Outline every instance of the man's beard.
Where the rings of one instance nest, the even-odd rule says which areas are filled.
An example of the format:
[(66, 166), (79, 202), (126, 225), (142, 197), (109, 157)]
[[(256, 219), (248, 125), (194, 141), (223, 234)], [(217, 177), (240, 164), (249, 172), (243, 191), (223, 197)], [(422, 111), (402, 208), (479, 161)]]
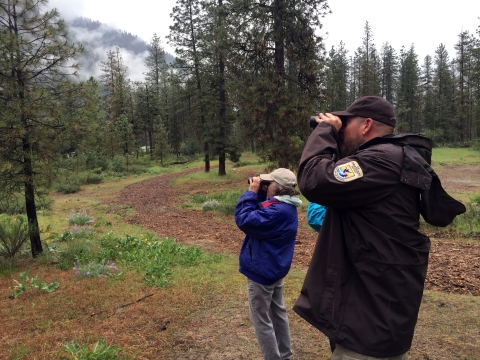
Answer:
[(347, 144), (342, 141), (340, 143), (340, 157), (342, 158), (350, 156), (355, 154), (363, 143), (359, 140)]

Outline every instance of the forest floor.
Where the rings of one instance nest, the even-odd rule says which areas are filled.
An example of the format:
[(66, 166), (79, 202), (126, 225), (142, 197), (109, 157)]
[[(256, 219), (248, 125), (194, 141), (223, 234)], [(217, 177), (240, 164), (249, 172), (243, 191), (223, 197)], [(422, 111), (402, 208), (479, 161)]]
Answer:
[[(181, 243), (200, 246), (207, 249), (222, 252), (238, 253), (244, 236), (235, 224), (232, 217), (216, 213), (181, 208), (186, 196), (193, 196), (231, 188), (241, 188), (246, 183), (244, 179), (226, 182), (220, 185), (215, 184), (215, 189), (208, 183), (183, 184), (179, 186), (172, 186), (171, 180), (194, 171), (188, 171), (154, 178), (132, 185), (124, 189), (118, 197), (109, 203), (119, 210), (128, 205), (135, 209), (136, 215), (126, 216), (128, 221), (145, 227), (160, 235), (174, 237)], [(434, 231), (426, 231), (432, 241), (426, 284), (426, 289), (437, 290), (461, 294), (480, 295), (480, 241), (465, 241), (456, 235)], [(299, 225), (293, 266), (308, 267), (317, 237), (315, 232), (307, 225), (305, 213), (299, 215)], [(461, 178), (457, 175), (461, 173), (459, 167), (445, 168), (440, 173), (442, 183), (449, 192), (474, 191), (480, 187), (480, 166), (474, 169), (469, 168), (470, 179)], [(251, 174), (245, 173), (245, 180)]]
[[(71, 244), (55, 240), (52, 246), (68, 249), (83, 245), (94, 246), (110, 231), (122, 237), (126, 234), (139, 238), (149, 232), (161, 239), (165, 237), (175, 238), (178, 243), (198, 246), (209, 252), (221, 254), (221, 261), (173, 268), (171, 285), (163, 288), (148, 287), (141, 272), (120, 267), (124, 275), (117, 278), (78, 278), (73, 269), (60, 270), (48, 255), (43, 260), (20, 257), (16, 268), (0, 275), (0, 316), (3, 321), (0, 331), (0, 360), (55, 360), (65, 354), (64, 347), (72, 341), (91, 346), (103, 337), (108, 344), (121, 347), (120, 359), (157, 360), (240, 360), (261, 359), (261, 354), (249, 319), (245, 277), (238, 272), (238, 255), (244, 236), (234, 223), (233, 216), (223, 215), (216, 211), (205, 212), (194, 199), (242, 191), (247, 188), (246, 178), (262, 170), (263, 166), (253, 161), (249, 166), (227, 169), (228, 175), (220, 178), (215, 175), (216, 169), (208, 176), (195, 164), (162, 169), (163, 174), (132, 177), (86, 186), (77, 194), (54, 194), (54, 205), (42, 224), (51, 224), (59, 234), (64, 228), (65, 220), (73, 211), (85, 210), (96, 219), (95, 237)], [(412, 346), (408, 354), (410, 360), (480, 359), (480, 239), (466, 238), (432, 227), (422, 227), (430, 236), (432, 243), (427, 279)], [(291, 308), (298, 297), (318, 235), (306, 223), (306, 205), (299, 208), (299, 227), (293, 265), (285, 280), (285, 295), (291, 331), (292, 348), (295, 360), (327, 360), (331, 355), (326, 337), (294, 313)], [(447, 192), (465, 201), (480, 190), (480, 165), (438, 165), (436, 169)], [(11, 287), (22, 271), (48, 282), (55, 280), (60, 283), (59, 289), (51, 294), (30, 290), (13, 301)]]
[[(480, 293), (480, 242), (478, 238), (461, 238), (439, 231), (433, 230), (427, 232), (432, 241), (426, 285), (427, 292), (424, 297), (412, 349), (409, 354), (411, 359), (450, 359), (455, 358), (480, 359), (480, 334), (478, 330), (479, 311), (472, 312), (468, 298), (447, 296), (451, 294), (473, 295), (474, 300)], [(128, 186), (116, 198), (109, 201), (112, 210), (121, 213), (126, 204), (135, 210), (135, 214), (122, 214), (129, 222), (143, 226), (162, 236), (174, 237), (181, 243), (199, 246), (207, 250), (222, 253), (238, 254), (244, 235), (236, 226), (232, 218), (212, 211), (207, 212), (181, 207), (193, 196), (220, 192), (224, 190), (246, 188), (245, 179), (252, 174), (240, 168), (234, 170), (244, 175), (220, 184), (212, 184), (200, 181), (176, 183), (173, 179), (190, 174), (192, 170), (154, 178)], [(185, 331), (195, 339), (189, 346), (198, 349), (202, 338), (216, 339), (214, 349), (204, 350), (202, 354), (191, 355), (180, 347), (173, 357), (177, 359), (203, 358), (208, 359), (246, 359), (259, 356), (258, 350), (246, 350), (240, 343), (246, 339), (255, 349), (255, 342), (250, 326), (245, 326), (245, 318), (237, 324), (231, 320), (240, 317), (236, 312), (220, 315), (213, 308), (202, 311), (202, 321), (191, 323), (192, 328)], [(480, 186), (480, 166), (459, 167), (443, 167), (439, 174), (448, 193), (476, 193)], [(305, 212), (299, 212), (299, 228), (293, 264), (294, 268), (304, 272), (308, 266), (316, 241), (316, 233), (307, 226)], [(297, 328), (302, 320), (291, 311), (293, 319), (292, 332), (297, 331), (305, 332), (304, 336), (312, 338), (317, 335), (307, 335), (305, 327)], [(318, 355), (310, 355), (297, 350), (297, 359), (318, 358)], [(293, 339), (293, 347), (307, 347), (312, 345)], [(325, 340), (321, 334), (316, 337), (323, 340), (322, 348), (327, 348)], [(328, 358), (328, 351), (323, 351), (323, 358)], [(467, 178), (458, 175), (468, 174)]]

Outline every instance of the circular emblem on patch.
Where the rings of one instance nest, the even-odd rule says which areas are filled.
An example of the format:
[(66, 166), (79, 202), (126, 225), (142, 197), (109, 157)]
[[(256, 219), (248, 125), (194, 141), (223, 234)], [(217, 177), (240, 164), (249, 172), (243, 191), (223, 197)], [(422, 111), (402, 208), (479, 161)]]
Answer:
[(349, 182), (360, 178), (363, 177), (363, 172), (362, 170), (356, 161), (352, 161), (338, 166), (334, 169), (334, 175), (337, 180), (343, 182)]

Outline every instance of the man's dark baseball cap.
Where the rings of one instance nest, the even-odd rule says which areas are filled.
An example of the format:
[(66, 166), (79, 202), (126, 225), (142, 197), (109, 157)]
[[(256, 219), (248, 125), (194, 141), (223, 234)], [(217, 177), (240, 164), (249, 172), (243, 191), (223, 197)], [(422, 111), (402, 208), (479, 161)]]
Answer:
[(366, 118), (372, 118), (372, 119), (390, 126), (395, 127), (396, 123), (396, 116), (394, 108), (390, 102), (381, 97), (373, 96), (364, 96), (356, 100), (348, 107), (346, 111), (339, 111), (331, 112), (332, 114), (340, 117), (353, 116), (358, 116)]

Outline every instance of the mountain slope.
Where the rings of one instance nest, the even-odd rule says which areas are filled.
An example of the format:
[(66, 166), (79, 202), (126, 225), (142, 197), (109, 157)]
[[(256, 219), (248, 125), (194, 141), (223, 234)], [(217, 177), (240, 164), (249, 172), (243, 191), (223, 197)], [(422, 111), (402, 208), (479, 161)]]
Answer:
[[(79, 17), (67, 22), (71, 39), (73, 42), (80, 43), (85, 47), (85, 54), (78, 59), (81, 68), (80, 73), (80, 78), (87, 78), (91, 76), (97, 77), (100, 73), (100, 62), (106, 60), (106, 54), (108, 50), (113, 50), (117, 47), (120, 49), (124, 62), (129, 69), (129, 74), (132, 80), (143, 80), (144, 64), (148, 44), (142, 39), (135, 35), (112, 27), (94, 20), (82, 17)], [(166, 52), (165, 56), (167, 63), (172, 63), (175, 57)]]

